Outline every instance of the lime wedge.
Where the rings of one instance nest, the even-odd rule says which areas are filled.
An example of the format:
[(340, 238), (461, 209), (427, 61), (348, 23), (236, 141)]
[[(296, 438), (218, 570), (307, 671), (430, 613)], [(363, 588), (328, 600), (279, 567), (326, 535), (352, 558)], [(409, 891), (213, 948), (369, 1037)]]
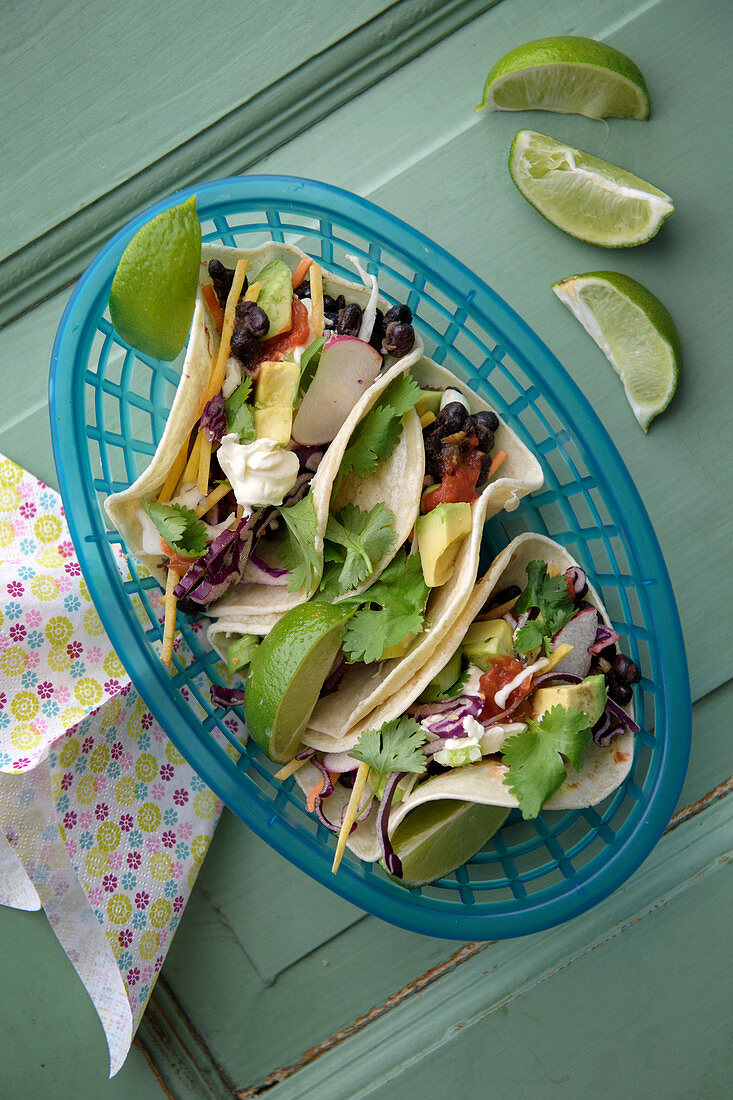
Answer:
[(563, 113), (577, 113), (593, 119), (612, 117), (638, 119), (648, 119), (650, 111), (649, 99), (644, 78), (636, 64), (622, 52), (602, 42), (579, 36), (558, 36), (538, 39), (512, 49), (499, 60), (489, 72), (484, 89), (484, 97), (477, 110), (545, 110)]
[(244, 700), (244, 715), (251, 736), (273, 761), (283, 763), (289, 761), (296, 753), (325, 679), (332, 666), (353, 609), (321, 603), (306, 603), (289, 610), (275, 625), (259, 646), (252, 659)]
[(611, 271), (600, 271), (570, 277), (552, 284), (555, 294), (571, 311), (602, 350), (622, 380), (626, 395), (638, 422), (646, 432), (652, 420), (667, 407), (675, 392), (682, 358), (680, 340), (674, 323), (666, 307), (647, 289), (629, 276)]
[(510, 152), (509, 169), (513, 181), (525, 198), (556, 227), (581, 240), (606, 247), (625, 247), (645, 243), (656, 234), (664, 220), (674, 211), (674, 205), (668, 195), (630, 173), (596, 157), (535, 131), (521, 129), (515, 136)]
[(437, 800), (419, 805), (403, 819), (391, 837), (392, 847), (402, 862), (403, 878), (393, 880), (407, 887), (424, 885), (441, 877), (461, 866), (486, 844), (490, 837), (501, 828), (510, 812), (507, 808), (453, 800)]
[(192, 196), (183, 203), (163, 211), (142, 227), (128, 245), (120, 260), (110, 291), (109, 306), (112, 322), (119, 335), (132, 347), (155, 358), (173, 361), (182, 349), (188, 336), (196, 295), (201, 254), (201, 228), (196, 212), (196, 197)]

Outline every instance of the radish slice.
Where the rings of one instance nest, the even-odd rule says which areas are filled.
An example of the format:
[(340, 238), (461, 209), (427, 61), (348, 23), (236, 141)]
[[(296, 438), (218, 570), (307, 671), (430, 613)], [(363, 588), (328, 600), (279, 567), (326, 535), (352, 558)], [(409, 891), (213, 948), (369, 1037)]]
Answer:
[(564, 658), (560, 660), (553, 671), (573, 674), (583, 678), (587, 675), (591, 662), (590, 646), (594, 643), (598, 625), (598, 613), (592, 607), (579, 612), (553, 637), (553, 644), (555, 648), (564, 644), (572, 645), (572, 649)]
[(332, 441), (363, 393), (374, 382), (382, 367), (382, 355), (369, 344), (355, 337), (337, 335), (328, 340), (323, 349), (318, 367), (295, 417), (292, 432), (293, 438), (301, 445), (325, 444)]

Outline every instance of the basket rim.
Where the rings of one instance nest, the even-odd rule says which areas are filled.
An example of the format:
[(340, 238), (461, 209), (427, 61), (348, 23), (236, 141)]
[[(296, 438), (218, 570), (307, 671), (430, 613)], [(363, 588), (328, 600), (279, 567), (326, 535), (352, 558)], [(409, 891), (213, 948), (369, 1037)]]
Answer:
[[(106, 630), (136, 689), (172, 741), (219, 797), (267, 843), (322, 884), (368, 912), (408, 930), (449, 939), (498, 939), (540, 931), (585, 912), (620, 886), (649, 854), (672, 816), (686, 773), (691, 741), (691, 697), (683, 637), (671, 583), (656, 536), (637, 489), (603, 425), (587, 399), (536, 333), (484, 282), (441, 246), (372, 202), (332, 185), (295, 176), (250, 175), (211, 181), (179, 190), (148, 207), (123, 227), (101, 249), (78, 281), (61, 319), (51, 355), (49, 399), (54, 456), (69, 529), (88, 587)], [(431, 284), (454, 295), (459, 290), (470, 302), (470, 314), (483, 330), (500, 334), (500, 342), (528, 375), (550, 391), (605, 501), (611, 498), (626, 521), (629, 570), (635, 576), (653, 575), (657, 583), (648, 609), (660, 652), (654, 753), (661, 752), (654, 781), (643, 802), (646, 811), (605, 861), (597, 856), (574, 876), (544, 890), (545, 897), (494, 901), (488, 914), (485, 903), (465, 904), (407, 892), (375, 874), (372, 866), (345, 859), (337, 876), (330, 875), (331, 849), (281, 815), (254, 785), (250, 794), (198, 731), (200, 724), (140, 630), (129, 602), (108, 600), (121, 582), (103, 523), (89, 460), (83, 402), (76, 399), (82, 391), (84, 370), (76, 369), (83, 344), (92, 344), (87, 325), (92, 309), (98, 310), (123, 249), (142, 223), (195, 193), (202, 221), (208, 209), (223, 203), (284, 209), (333, 221), (371, 241), (376, 232), (420, 267), (429, 267)]]

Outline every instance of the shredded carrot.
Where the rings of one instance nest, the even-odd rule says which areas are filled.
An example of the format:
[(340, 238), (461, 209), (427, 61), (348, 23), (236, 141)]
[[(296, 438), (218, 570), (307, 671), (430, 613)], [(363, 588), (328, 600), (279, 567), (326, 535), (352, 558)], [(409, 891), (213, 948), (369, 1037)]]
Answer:
[(169, 501), (174, 494), (179, 481), (186, 465), (188, 455), (189, 437), (184, 442), (170, 469), (163, 486), (158, 496), (158, 502), (163, 503)]
[(162, 661), (167, 668), (171, 668), (173, 648), (173, 644), (175, 633), (177, 606), (177, 599), (174, 593), (174, 589), (180, 579), (180, 574), (171, 568), (167, 574), (165, 598), (165, 615), (162, 648)]
[(216, 324), (219, 333), (221, 333), (224, 320), (224, 311), (221, 306), (212, 285), (206, 285), (202, 287), (202, 294), (209, 310)]
[(322, 272), (319, 264), (313, 263), (310, 269), (311, 275), (311, 322), (315, 338), (320, 338), (323, 334), (324, 315), (323, 298)]
[(303, 281), (313, 261), (310, 257), (304, 257), (297, 266), (292, 276), (292, 283), (293, 289), (296, 289)]
[(247, 301), (257, 302), (261, 288), (261, 282), (253, 282), (248, 288), (243, 298)]
[(315, 785), (309, 793), (306, 802), (306, 810), (311, 813), (315, 812), (315, 800), (324, 788), (325, 784), (325, 781), (324, 777), (319, 775), (319, 777)]
[(488, 476), (491, 477), (507, 458), (508, 456), (507, 452), (500, 450), (495, 453), (488, 471)]

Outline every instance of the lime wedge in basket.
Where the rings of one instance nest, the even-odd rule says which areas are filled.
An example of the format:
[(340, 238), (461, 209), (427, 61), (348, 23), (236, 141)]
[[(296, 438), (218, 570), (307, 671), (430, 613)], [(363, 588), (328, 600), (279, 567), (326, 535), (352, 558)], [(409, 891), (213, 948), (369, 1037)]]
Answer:
[(134, 348), (155, 358), (173, 361), (182, 349), (188, 336), (196, 295), (201, 254), (201, 227), (196, 211), (196, 197), (192, 196), (183, 203), (163, 211), (143, 226), (131, 240), (121, 258), (110, 291), (109, 306), (112, 323), (121, 337)]
[(670, 196), (627, 171), (580, 150), (535, 131), (521, 129), (515, 136), (510, 152), (509, 169), (513, 181), (525, 198), (556, 227), (581, 240), (606, 247), (625, 247), (645, 243), (656, 234), (663, 222), (675, 210)]
[(572, 312), (602, 350), (622, 380), (627, 398), (640, 425), (646, 432), (654, 417), (665, 409), (675, 393), (682, 358), (680, 340), (674, 323), (666, 307), (647, 289), (629, 276), (610, 271), (600, 271), (569, 277), (553, 284), (554, 293)]
[(348, 620), (353, 613), (353, 609), (318, 602), (299, 605), (286, 613), (263, 640), (252, 658), (244, 699), (244, 715), (251, 736), (273, 761), (283, 763), (289, 761), (296, 753), (323, 684), (337, 655)]
[(391, 838), (392, 847), (402, 862), (403, 877), (393, 880), (407, 887), (424, 885), (441, 877), (461, 866), (486, 844), (490, 837), (501, 828), (510, 812), (508, 808), (453, 800), (435, 800), (416, 807), (400, 822)]
[(579, 114), (596, 119), (609, 117), (647, 119), (650, 112), (649, 98), (644, 78), (636, 64), (622, 52), (604, 43), (580, 36), (559, 36), (538, 39), (514, 48), (497, 61), (488, 74), (484, 90), (484, 99), (476, 110), (528, 110), (535, 109)]

